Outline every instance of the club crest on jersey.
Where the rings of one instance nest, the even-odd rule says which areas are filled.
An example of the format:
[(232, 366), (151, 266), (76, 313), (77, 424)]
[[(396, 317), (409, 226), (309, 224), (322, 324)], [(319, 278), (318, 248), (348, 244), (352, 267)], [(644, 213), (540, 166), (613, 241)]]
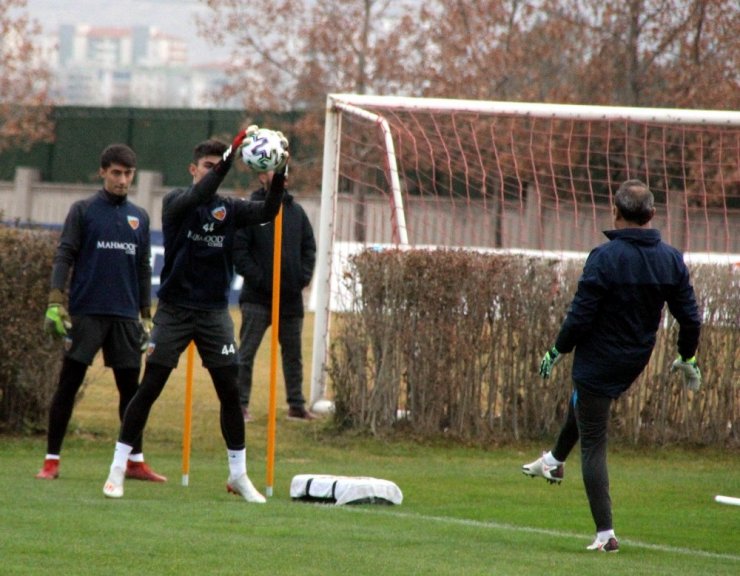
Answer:
[(133, 230), (137, 230), (140, 224), (139, 218), (135, 216), (129, 216), (131, 215), (127, 216), (127, 220), (129, 225)]
[(220, 206), (215, 208), (211, 211), (211, 214), (215, 219), (219, 221), (223, 221), (225, 219), (226, 215), (226, 209), (224, 206)]

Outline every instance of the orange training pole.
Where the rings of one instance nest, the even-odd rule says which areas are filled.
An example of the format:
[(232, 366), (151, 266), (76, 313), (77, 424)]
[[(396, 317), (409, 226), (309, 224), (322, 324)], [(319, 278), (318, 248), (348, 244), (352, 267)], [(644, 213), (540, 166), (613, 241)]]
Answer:
[(273, 492), (275, 449), (276, 421), (276, 394), (277, 366), (279, 323), (280, 293), (281, 261), (282, 229), (283, 211), (282, 204), (275, 220), (273, 263), (272, 325), (271, 340), (269, 401), (268, 410), (266, 484), (266, 496), (271, 497)]
[(187, 349), (186, 381), (185, 392), (184, 426), (183, 430), (182, 455), (182, 486), (189, 486), (190, 451), (191, 449), (191, 431), (192, 409), (192, 395), (193, 375), (195, 344), (191, 341)]

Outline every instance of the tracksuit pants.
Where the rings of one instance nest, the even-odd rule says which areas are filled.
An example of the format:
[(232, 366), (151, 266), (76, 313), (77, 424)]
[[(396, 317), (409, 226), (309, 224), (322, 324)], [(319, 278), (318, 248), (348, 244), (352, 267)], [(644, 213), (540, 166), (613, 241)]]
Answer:
[(564, 462), (577, 442), (580, 440), (583, 480), (592, 515), (597, 531), (605, 531), (613, 528), (607, 464), (607, 438), (608, 424), (612, 399), (608, 397), (585, 391), (577, 385), (569, 404), (567, 416), (551, 454), (558, 460)]

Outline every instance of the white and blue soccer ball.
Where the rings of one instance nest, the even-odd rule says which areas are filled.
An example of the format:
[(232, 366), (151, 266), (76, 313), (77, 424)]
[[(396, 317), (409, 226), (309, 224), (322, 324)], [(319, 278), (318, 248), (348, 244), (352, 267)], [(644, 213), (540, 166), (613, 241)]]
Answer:
[(258, 172), (263, 172), (274, 171), (281, 167), (286, 162), (288, 155), (287, 146), (288, 148), (288, 140), (280, 133), (270, 129), (262, 128), (249, 135), (241, 147), (240, 154), (243, 162), (252, 169)]

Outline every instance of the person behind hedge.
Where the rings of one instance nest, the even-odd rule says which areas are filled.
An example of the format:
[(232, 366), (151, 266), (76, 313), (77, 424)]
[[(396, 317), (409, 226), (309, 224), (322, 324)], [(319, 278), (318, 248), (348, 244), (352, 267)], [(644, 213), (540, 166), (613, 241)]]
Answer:
[[(279, 338), (288, 407), (288, 420), (311, 421), (317, 417), (306, 408), (303, 392), (302, 335), (304, 308), (302, 291), (311, 282), (316, 260), (316, 246), (313, 229), (305, 211), (292, 195), (285, 192), (283, 201)], [(264, 335), (272, 320), (274, 235), (275, 226), (269, 225), (242, 228), (236, 235), (234, 246), (234, 261), (236, 272), (244, 276), (244, 284), (239, 297), (242, 321), (240, 332), (238, 383), (241, 403), (245, 422), (250, 420), (248, 408), (252, 386), (254, 361)], [(271, 172), (257, 174), (262, 187), (251, 194), (251, 200), (264, 200)]]
[[(127, 405), (137, 390), (143, 349), (151, 326), (151, 279), (149, 217), (146, 211), (129, 200), (127, 196), (136, 171), (136, 154), (124, 144), (112, 144), (101, 153), (99, 173), (104, 185), (96, 194), (72, 204), (67, 215), (53, 261), (50, 292), (44, 325), (47, 332), (64, 340), (64, 359), (49, 413), (46, 459), (36, 478), (50, 480), (58, 478), (62, 443), (73, 411), (76, 395), (97, 352), (102, 349), (105, 366), (112, 368), (119, 395), (118, 412), (121, 419)], [(164, 483), (166, 478), (152, 470), (144, 460), (141, 434), (133, 442), (125, 473), (128, 478)], [(67, 312), (65, 292), (71, 269), (71, 278)]]
[(665, 302), (679, 325), (677, 345), (678, 357), (671, 366), (683, 373), (685, 384), (695, 392), (700, 387), (701, 375), (695, 357), (700, 335), (700, 317), (688, 270), (679, 251), (662, 241), (659, 231), (648, 226), (655, 213), (653, 194), (640, 180), (628, 180), (621, 185), (615, 195), (613, 209), (614, 229), (604, 233), (610, 241), (590, 251), (574, 296), (554, 345), (545, 354), (540, 365), (540, 376), (547, 378), (562, 355), (575, 350), (572, 371), (574, 391), (568, 405), (566, 418), (553, 448), (522, 468), (523, 473), (531, 477), (540, 476), (552, 483), (562, 482), (564, 475), (564, 462), (580, 439), (583, 481), (596, 529), (596, 538), (587, 549), (608, 552), (618, 552), (619, 546), (613, 527), (607, 463), (607, 428), (611, 403), (630, 387), (647, 365), (654, 347)]
[(128, 456), (145, 427), (151, 409), (188, 344), (193, 341), (210, 375), (220, 403), (220, 427), (226, 445), (229, 471), (227, 491), (241, 495), (247, 502), (264, 503), (266, 498), (257, 491), (247, 475), (245, 426), (240, 406), (237, 385), (237, 351), (233, 323), (228, 308), (228, 296), (233, 278), (232, 246), (237, 228), (271, 222), (279, 211), (284, 189), (285, 167), (275, 173), (264, 201), (247, 201), (219, 195), (218, 190), (245, 138), (256, 126), (238, 132), (230, 147), (217, 140), (206, 140), (195, 147), (189, 169), (192, 179), (191, 185), (171, 191), (163, 199), (162, 220), (164, 244), (164, 262), (152, 335), (141, 385), (126, 410), (103, 493), (108, 498), (121, 498), (124, 493), (124, 466)]

